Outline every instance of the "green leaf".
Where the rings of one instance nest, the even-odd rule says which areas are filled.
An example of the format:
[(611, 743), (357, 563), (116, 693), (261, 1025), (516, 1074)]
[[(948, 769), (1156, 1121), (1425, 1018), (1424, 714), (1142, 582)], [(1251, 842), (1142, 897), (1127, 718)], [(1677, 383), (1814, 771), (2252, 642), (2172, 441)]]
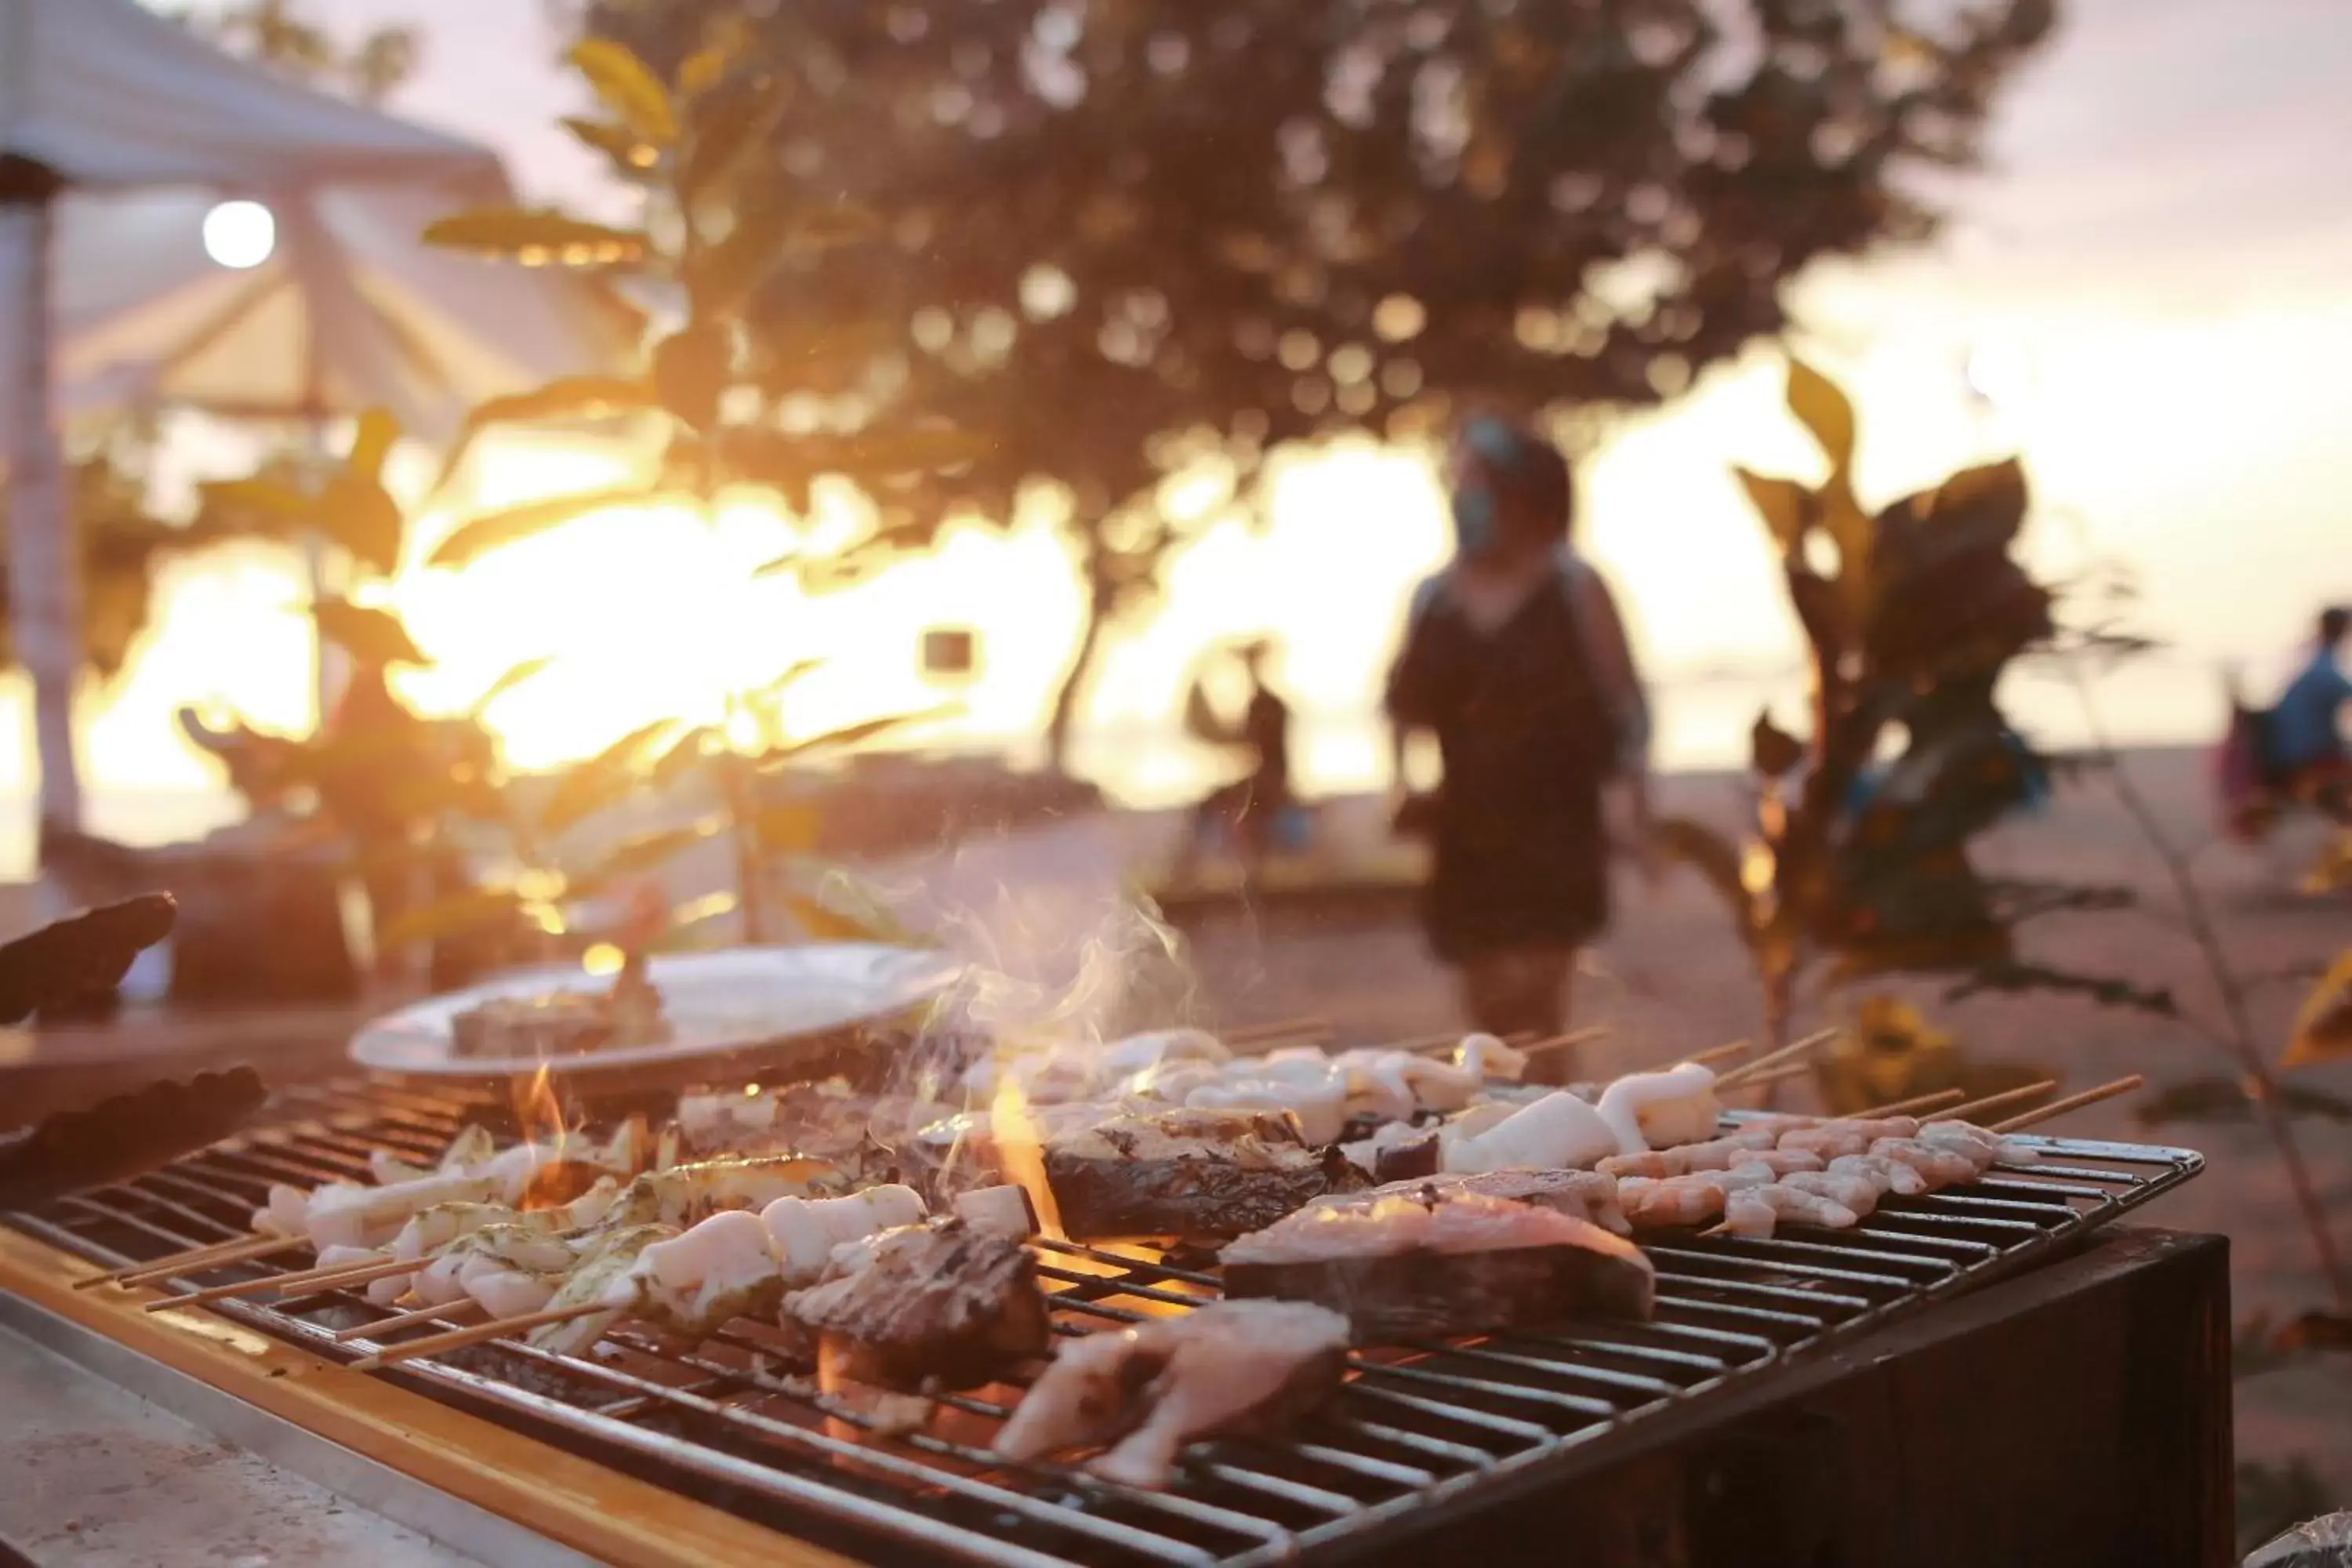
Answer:
[(1984, 546), (2005, 545), (2015, 538), (2024, 521), (2028, 504), (2028, 489), (2021, 464), (2014, 458), (1958, 471), (1917, 500), (1928, 516), (1945, 528), (1968, 528), (1969, 539)]
[(1825, 376), (1800, 360), (1790, 359), (1785, 398), (1790, 410), (1813, 437), (1831, 460), (1834, 472), (1842, 476), (1850, 468), (1856, 438), (1855, 413), (1844, 394)]
[(637, 378), (599, 374), (583, 374), (559, 378), (529, 391), (486, 399), (472, 409), (443, 463), (435, 489), (445, 488), (478, 437), (490, 426), (509, 423), (556, 422), (649, 410), (658, 405), (650, 386)]
[(347, 652), (362, 665), (377, 667), (401, 663), (423, 666), (430, 662), (417, 648), (398, 618), (387, 610), (357, 605), (341, 598), (320, 601), (311, 611), (320, 636)]
[[(695, 107), (677, 174), (677, 198), (690, 209), (723, 193), (722, 187), (752, 150), (770, 143), (785, 105), (782, 95), (772, 86), (742, 81), (725, 91), (701, 98)], [(746, 220), (746, 215), (739, 213), (739, 224)]]
[(320, 504), (317, 498), (289, 485), (261, 478), (205, 482), (199, 489), (208, 509), (215, 506), (230, 512), (245, 512), (281, 521), (289, 525), (305, 525), (312, 520)]
[(348, 470), (373, 481), (380, 481), (383, 465), (401, 433), (398, 421), (392, 414), (381, 409), (370, 409), (358, 416), (352, 448), (345, 466)]
[(2174, 1123), (2221, 1123), (2251, 1121), (2253, 1108), (2241, 1083), (2233, 1078), (2214, 1076), (2168, 1084), (2138, 1099), (2132, 1107), (2133, 1119), (2142, 1126), (2154, 1128)]
[(778, 697), (791, 686), (823, 666), (824, 660), (817, 658), (807, 658), (794, 662), (771, 679), (746, 691), (744, 695), (753, 700), (772, 700)]
[(550, 835), (560, 834), (625, 797), (643, 781), (642, 755), (656, 739), (669, 731), (676, 721), (662, 718), (644, 725), (617, 739), (593, 757), (569, 769), (559, 777), (539, 814), (541, 827)]
[(844, 726), (776, 749), (762, 759), (763, 763), (779, 763), (818, 751), (854, 746), (905, 725), (934, 720), (957, 711), (958, 704), (943, 703), (921, 710), (885, 716)]
[(485, 710), (500, 697), (540, 674), (554, 662), (553, 656), (539, 656), (520, 661), (499, 675), (468, 708), (467, 715), (478, 721)]
[(772, 205), (761, 205), (739, 212), (734, 227), (720, 240), (698, 251), (683, 269), (697, 320), (707, 321), (732, 315), (778, 265), (788, 227), (781, 210)]
[(564, 116), (560, 122), (583, 144), (608, 158), (615, 173), (625, 179), (640, 180), (659, 162), (660, 150), (623, 125), (607, 121)]
[(422, 236), (427, 244), (510, 259), (531, 266), (602, 267), (625, 266), (642, 260), (649, 247), (646, 234), (579, 219), (555, 210), (491, 207), (461, 212), (429, 224)]
[(724, 828), (724, 823), (714, 817), (681, 826), (656, 830), (625, 840), (591, 868), (572, 879), (572, 891), (579, 896), (592, 896), (652, 873), (679, 855), (716, 837)]
[(651, 502), (661, 495), (656, 488), (643, 485), (625, 485), (537, 500), (477, 516), (458, 525), (433, 549), (425, 563), (432, 567), (459, 568), (493, 550), (537, 535), (593, 512), (614, 507)]
[(1754, 770), (1765, 778), (1779, 778), (1798, 766), (1805, 759), (1806, 750), (1802, 742), (1779, 729), (1768, 710), (1759, 714), (1751, 731), (1751, 760)]
[(1791, 479), (1757, 474), (1737, 466), (1733, 470), (1767, 527), (1768, 531), (1784, 555), (1797, 550), (1817, 503), (1810, 491)]
[(1957, 1001), (1986, 991), (2020, 994), (2039, 992), (2077, 995), (2104, 1005), (2123, 1007), (2168, 1018), (2179, 1016), (2178, 1003), (2168, 987), (2145, 988), (2117, 977), (2087, 975), (2021, 961), (2012, 961), (1987, 965), (1949, 989), (1948, 998)]
[(2286, 1115), (2319, 1118), (2341, 1123), (2352, 1123), (2352, 1101), (2298, 1083), (2285, 1083), (2278, 1086), (2275, 1102), (2281, 1111)]
[(667, 790), (675, 787), (699, 766), (707, 756), (709, 744), (716, 731), (708, 726), (697, 726), (681, 734), (651, 765), (647, 772), (647, 783), (656, 790)]
[(388, 575), (399, 568), (406, 523), (398, 506), (379, 480), (362, 471), (348, 469), (335, 473), (329, 480), (320, 503), (319, 516), (324, 532), (333, 542), (375, 572)]
[(591, 38), (575, 45), (565, 58), (583, 75), (603, 102), (638, 137), (659, 147), (667, 147), (677, 140), (677, 123), (668, 93), (661, 82), (629, 48), (610, 39)]
[(2298, 1011), (2280, 1066), (2284, 1070), (2352, 1058), (2352, 949), (2341, 954), (2316, 984)]
[(1710, 828), (1683, 817), (1664, 817), (1654, 822), (1651, 830), (1653, 847), (1665, 858), (1695, 868), (1727, 906), (1744, 939), (1752, 938), (1754, 902), (1742, 879), (1742, 852), (1730, 839)]
[(651, 383), (662, 406), (676, 417), (698, 430), (708, 431), (717, 424), (720, 400), (730, 383), (733, 351), (733, 334), (725, 321), (702, 320), (656, 343), (652, 357)]

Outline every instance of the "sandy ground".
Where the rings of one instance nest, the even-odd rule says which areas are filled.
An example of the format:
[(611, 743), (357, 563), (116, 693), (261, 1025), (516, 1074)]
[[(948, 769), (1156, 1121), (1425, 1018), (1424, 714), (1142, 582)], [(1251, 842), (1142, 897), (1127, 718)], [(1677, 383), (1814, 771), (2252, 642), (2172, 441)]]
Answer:
[[(1187, 955), (1204, 1014), (1231, 1021), (1323, 1014), (1350, 1040), (1393, 1038), (1454, 1024), (1452, 989), (1394, 899), (1345, 906), (1234, 908), (1195, 927)], [(1122, 888), (1167, 847), (1174, 824), (1165, 818), (1096, 818), (907, 861), (882, 882), (911, 917), (949, 924), (979, 952), (1017, 973), (1064, 977), (1092, 942), (1108, 960), (1147, 951), (1150, 933), (1109, 920)], [(1591, 954), (1580, 985), (1577, 1020), (1615, 1026), (1582, 1065), (1597, 1077), (1754, 1031), (1755, 992), (1721, 908), (1694, 877), (1651, 888), (1623, 880), (1616, 927)], [(2192, 1012), (2218, 1019), (2218, 1003), (2157, 859), (2104, 785), (2070, 788), (2047, 814), (1993, 834), (1981, 858), (1996, 873), (2128, 886), (2144, 900), (2139, 911), (2051, 918), (2030, 930), (2027, 953), (2057, 966), (2170, 986)], [(2253, 1126), (2172, 1125), (2155, 1137), (2206, 1152), (2209, 1173), (2144, 1215), (2148, 1222), (2231, 1237), (2238, 1310), (2285, 1314), (2325, 1304), (2325, 1289), (2275, 1158)], [(2077, 1088), (2137, 1070), (2158, 1084), (2228, 1071), (2227, 1063), (2189, 1026), (2063, 999), (1980, 998), (1947, 1005), (1934, 986), (1904, 986), (1973, 1058), (2039, 1064)], [(2249, 974), (2316, 963), (2352, 945), (2352, 901), (2306, 900), (2291, 889), (2320, 840), (2305, 826), (2262, 852), (2210, 844), (2197, 854), (2197, 872), (2235, 962)], [(2339, 1507), (2352, 1507), (2352, 1355), (2327, 1363), (2267, 1373), (2241, 1385), (2240, 1449), (2248, 1458), (2310, 1457)], [(145, 1028), (131, 1042), (80, 1041), (70, 1055), (119, 1058), (115, 1075), (250, 1056), (275, 1077), (333, 1071), (347, 1021), (316, 1017), (247, 1028), (225, 1020), (186, 1034)], [(2148, 752), (2126, 764), (2173, 836), (2191, 846), (2210, 839), (2198, 756)], [(0, 1054), (0, 1112), (81, 1097), (100, 1078), (48, 1044)], [(2343, 1247), (2352, 1252), (2352, 1125), (2305, 1121), (2299, 1132)], [(1742, 807), (1730, 781), (1691, 776), (1668, 783), (1665, 808), (1731, 826)], [(2276, 1048), (2302, 987), (2274, 984), (2256, 994), (2257, 1026)], [(2084, 1136), (2147, 1137), (2120, 1104), (2074, 1117), (2065, 1128)], [(1332, 836), (1372, 832), (1370, 804), (1340, 804), (1328, 814)], [(2313, 1086), (2352, 1099), (2352, 1063), (2310, 1074)], [(1044, 994), (1012, 988), (1001, 1002), (1012, 1014), (1044, 1005)], [(1099, 963), (1095, 979), (1131, 963)]]

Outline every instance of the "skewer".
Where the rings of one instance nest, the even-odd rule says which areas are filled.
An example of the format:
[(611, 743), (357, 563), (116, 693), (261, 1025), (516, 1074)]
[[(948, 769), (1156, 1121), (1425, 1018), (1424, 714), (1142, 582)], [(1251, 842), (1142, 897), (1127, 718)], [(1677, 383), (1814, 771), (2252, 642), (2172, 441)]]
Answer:
[(1916, 1112), (1946, 1105), (1960, 1099), (1964, 1091), (1955, 1088), (1916, 1096), (1868, 1108), (1856, 1113), (1851, 1118), (1828, 1117), (1823, 1121), (1876, 1119)]
[(2044, 1079), (2037, 1082), (1988, 1096), (1953, 1107), (1927, 1120), (1934, 1121), (1974, 1121), (1985, 1111), (2010, 1107), (2041, 1098), (2058, 1087), (2057, 1079)]
[(338, 1343), (362, 1338), (379, 1339), (384, 1335), (435, 1322), (462, 1325), (480, 1317), (485, 1309), (472, 1298), (462, 1298), (455, 1301), (411, 1311), (390, 1318), (335, 1331), (332, 1337)]
[(73, 1289), (83, 1289), (104, 1284), (131, 1285), (255, 1259), (310, 1245), (308, 1237), (300, 1236), (250, 1236), (189, 1250), (74, 1281)]
[(1606, 1037), (1613, 1031), (1609, 1025), (1596, 1025), (1516, 1046), (1523, 1054), (1530, 1056), (1559, 1050), (1569, 1049)]
[(1987, 1131), (2005, 1134), (2051, 1120), (2058, 1116), (2142, 1088), (2146, 1081), (2142, 1075), (2133, 1074), (2106, 1084), (2069, 1096), (1990, 1126)]
[(425, 1337), (385, 1349), (352, 1363), (352, 1370), (362, 1372), (419, 1357), (499, 1339), (509, 1334), (603, 1312), (614, 1311), (610, 1307), (593, 1302), (496, 1320)]
[(203, 1289), (191, 1292), (166, 1296), (142, 1304), (142, 1310), (152, 1313), (173, 1308), (200, 1305), (240, 1296), (257, 1294), (274, 1288), (287, 1276), (272, 1275), (238, 1282)]
[(1743, 1077), (1736, 1083), (1726, 1085), (1719, 1080), (1717, 1086), (1718, 1092), (1760, 1088), (1790, 1079), (1809, 1075), (1812, 1070), (1811, 1065), (1803, 1062), (1790, 1062), (1766, 1071)]
[(1751, 1049), (1753, 1046), (1749, 1040), (1741, 1038), (1680, 1058), (1676, 1065), (1693, 1064), (1706, 1065), (1738, 1057)]
[(420, 1272), (432, 1259), (388, 1258), (367, 1264), (342, 1266), (330, 1270), (314, 1270), (271, 1280), (282, 1296), (315, 1294), (367, 1283), (396, 1274)]
[(1333, 1032), (1330, 1020), (1319, 1016), (1305, 1016), (1296, 1018), (1278, 1020), (1234, 1028), (1223, 1033), (1223, 1044), (1235, 1047), (1262, 1042), (1287, 1042), (1296, 1037), (1328, 1038)]
[(1840, 1028), (1831, 1027), (1815, 1033), (1732, 1069), (1719, 1078), (1716, 1086), (1719, 1089), (1750, 1080), (1759, 1073), (1790, 1060), (1805, 1057), (1843, 1032)]

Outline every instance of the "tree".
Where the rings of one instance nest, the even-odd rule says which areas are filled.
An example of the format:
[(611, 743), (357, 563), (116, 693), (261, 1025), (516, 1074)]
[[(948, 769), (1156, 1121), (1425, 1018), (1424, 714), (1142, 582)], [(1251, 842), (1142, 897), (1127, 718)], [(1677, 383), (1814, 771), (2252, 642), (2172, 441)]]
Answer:
[(955, 482), (904, 498), (910, 509), (965, 507), (1002, 520), (1031, 480), (1066, 486), (1074, 556), (1088, 589), (1089, 617), (1055, 709), (1059, 740), (1106, 617), (1141, 599), (1181, 532), (1155, 504), (1154, 487), (1175, 467), (1213, 457), (1241, 490), (1271, 447), (1352, 426), (1412, 439), (1469, 401), (1524, 413), (1653, 402), (1785, 321), (1780, 286), (1815, 258), (1926, 237), (1937, 218), (1910, 175), (1971, 164), (1995, 89), (2052, 26), (2052, 0), (1906, 8), (1885, 0), (1625, 0), (1587, 5), (1473, 5), (1453, 0), (1003, 0), (959, 6), (835, 0), (588, 0), (576, 14), (672, 74), (716, 25), (734, 27), (785, 89), (758, 168), (773, 198), (823, 192), (889, 214), (891, 245), (874, 254), (811, 258), (778, 278), (747, 307), (756, 362), (774, 376), (808, 379), (803, 324), (845, 301), (896, 328), (824, 373), (835, 399), (887, 385), (953, 416), (985, 408), (997, 447)]
[(292, 79), (344, 96), (369, 106), (379, 106), (415, 73), (420, 47), (415, 29), (402, 25), (378, 27), (345, 50), (330, 32), (310, 19), (296, 0), (237, 0), (215, 11), (190, 14), (189, 20), (224, 48), (258, 62)]

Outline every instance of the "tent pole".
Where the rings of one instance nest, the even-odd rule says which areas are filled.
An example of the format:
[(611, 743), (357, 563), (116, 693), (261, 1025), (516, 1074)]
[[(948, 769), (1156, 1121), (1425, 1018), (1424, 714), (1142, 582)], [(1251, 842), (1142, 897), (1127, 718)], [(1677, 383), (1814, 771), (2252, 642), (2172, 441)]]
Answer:
[(38, 818), (43, 841), (58, 830), (79, 830), (82, 819), (72, 704), (83, 658), (79, 563), (50, 385), (50, 266), (56, 195), (63, 184), (53, 170), (14, 155), (0, 158), (0, 306), (18, 318), (16, 359), (1, 369), (16, 416), (6, 432), (9, 616), (16, 659), (31, 678), (40, 780)]

